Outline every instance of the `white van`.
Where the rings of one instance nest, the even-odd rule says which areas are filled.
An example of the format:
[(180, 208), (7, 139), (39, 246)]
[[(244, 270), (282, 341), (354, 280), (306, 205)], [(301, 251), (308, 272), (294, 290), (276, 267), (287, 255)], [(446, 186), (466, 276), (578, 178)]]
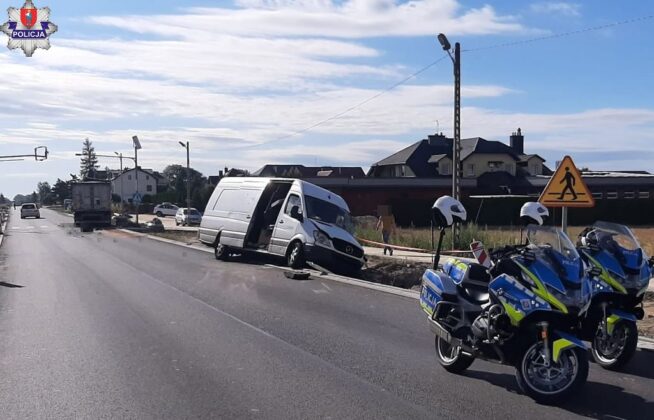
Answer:
[(336, 271), (355, 271), (361, 268), (364, 261), (364, 251), (353, 235), (353, 225), (347, 204), (340, 196), (310, 183), (295, 179), (244, 177), (227, 177), (222, 179), (216, 187), (206, 207), (199, 230), (199, 241), (214, 248), (216, 259), (227, 259), (231, 251), (242, 250), (262, 252), (285, 257), (289, 267), (300, 268), (307, 260)]

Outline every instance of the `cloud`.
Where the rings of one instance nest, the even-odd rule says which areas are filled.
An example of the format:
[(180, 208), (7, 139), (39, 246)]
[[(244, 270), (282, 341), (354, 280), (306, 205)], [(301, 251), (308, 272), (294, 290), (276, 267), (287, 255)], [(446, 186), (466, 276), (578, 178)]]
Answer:
[(498, 15), (492, 6), (486, 5), (482, 7), (464, 10), (457, 0), (413, 0), (405, 2), (390, 0), (352, 0), (341, 2), (330, 0), (312, 1), (278, 0), (243, 0), (237, 3), (238, 9), (218, 8), (193, 8), (184, 16), (165, 15), (143, 16), (101, 16), (89, 18), (92, 23), (110, 26), (138, 33), (147, 33), (181, 39), (206, 39), (206, 33), (215, 33), (217, 27), (220, 33), (247, 36), (316, 36), (336, 38), (363, 38), (397, 36), (431, 36), (441, 31), (454, 35), (471, 35), (528, 32), (527, 28), (520, 24), (515, 17)]
[(576, 3), (558, 2), (542, 2), (538, 3), (530, 4), (530, 10), (535, 13), (544, 14), (557, 14), (570, 17), (576, 17), (581, 15), (580, 11), (581, 5)]

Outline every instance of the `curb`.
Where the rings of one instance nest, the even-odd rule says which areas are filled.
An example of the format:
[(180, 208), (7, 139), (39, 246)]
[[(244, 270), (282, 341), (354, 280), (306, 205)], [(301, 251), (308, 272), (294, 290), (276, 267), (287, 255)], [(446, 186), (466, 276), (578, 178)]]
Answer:
[[(331, 273), (324, 274), (317, 270), (313, 269), (306, 269), (314, 278), (331, 280), (336, 282), (378, 291), (393, 295), (419, 300), (420, 296), (420, 292), (388, 285), (366, 282), (368, 281), (343, 276)], [(207, 253), (213, 254), (212, 250), (186, 244), (181, 242), (142, 233), (135, 232), (125, 229), (116, 229), (119, 231), (127, 233), (137, 237), (143, 237), (157, 241), (191, 249)], [(639, 335), (638, 348), (642, 350), (654, 351), (654, 339)], [(276, 268), (285, 271), (295, 271), (289, 268), (272, 264), (264, 264), (265, 267)]]

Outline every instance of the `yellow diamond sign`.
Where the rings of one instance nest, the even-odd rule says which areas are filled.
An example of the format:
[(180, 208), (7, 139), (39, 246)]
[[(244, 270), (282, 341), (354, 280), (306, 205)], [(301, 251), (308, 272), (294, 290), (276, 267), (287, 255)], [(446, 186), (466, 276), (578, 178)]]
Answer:
[(552, 176), (542, 193), (538, 201), (542, 204), (548, 207), (593, 207), (595, 204), (592, 194), (584, 182), (579, 171), (576, 167), (570, 156), (565, 156)]

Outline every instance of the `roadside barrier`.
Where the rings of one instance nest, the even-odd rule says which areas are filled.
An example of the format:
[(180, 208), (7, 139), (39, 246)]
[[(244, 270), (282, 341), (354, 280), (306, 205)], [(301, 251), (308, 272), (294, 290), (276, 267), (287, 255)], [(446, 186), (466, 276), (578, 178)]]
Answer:
[[(386, 247), (391, 248), (395, 250), (399, 250), (417, 252), (422, 253), (429, 254), (433, 255), (435, 252), (431, 250), (422, 249), (389, 244), (382, 243), (361, 238), (355, 238), (361, 243), (367, 244), (376, 247), (382, 248)], [(471, 254), (471, 251), (467, 250), (446, 250), (441, 253), (448, 254)]]

